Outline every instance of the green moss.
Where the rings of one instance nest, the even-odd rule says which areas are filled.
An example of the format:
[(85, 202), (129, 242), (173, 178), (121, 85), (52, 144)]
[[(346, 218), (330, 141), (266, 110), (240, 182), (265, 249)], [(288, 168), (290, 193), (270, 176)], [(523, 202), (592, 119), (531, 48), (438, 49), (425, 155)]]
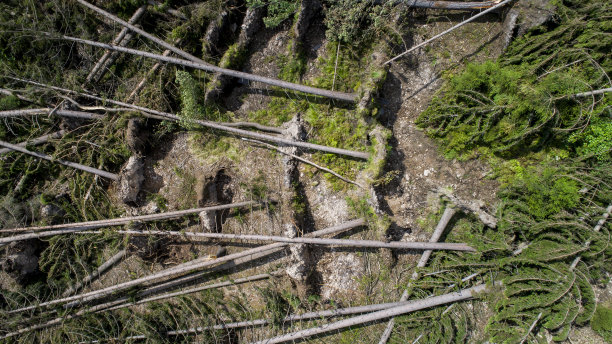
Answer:
[(602, 305), (598, 305), (594, 315), (591, 321), (591, 328), (596, 332), (602, 336), (608, 342), (612, 342), (612, 308), (606, 307)]
[(240, 47), (238, 43), (236, 43), (228, 47), (221, 60), (219, 63), (219, 67), (223, 68), (232, 69), (237, 69), (241, 67), (244, 63), (247, 57), (247, 51), (244, 47)]
[(20, 107), (20, 101), (16, 96), (12, 95), (0, 98), (0, 111), (12, 110), (17, 109)]

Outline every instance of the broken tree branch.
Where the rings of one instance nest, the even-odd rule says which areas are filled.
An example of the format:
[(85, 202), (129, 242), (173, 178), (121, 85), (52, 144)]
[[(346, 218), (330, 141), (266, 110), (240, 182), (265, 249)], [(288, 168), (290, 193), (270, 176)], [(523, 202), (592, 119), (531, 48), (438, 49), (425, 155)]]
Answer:
[[(456, 213), (456, 209), (452, 206), (447, 206), (440, 220), (437, 225), (435, 230), (430, 239), (430, 242), (434, 243), (438, 241), (446, 228), (452, 217)], [(389, 321), (379, 341), (379, 344), (386, 344), (392, 332), (395, 323), (395, 319), (393, 316)], [(433, 251), (429, 250), (425, 250), (422, 254), (416, 267), (421, 268), (425, 267)], [(405, 289), (400, 299), (400, 302), (407, 301), (409, 294), (408, 289)], [(411, 280), (415, 280), (418, 276), (418, 272), (416, 271), (411, 275)]]
[(529, 335), (533, 330), (542, 316), (542, 312), (540, 312), (524, 336), (519, 344), (523, 344), (527, 340)]
[[(17, 146), (21, 147), (25, 147), (29, 145), (36, 145), (43, 144), (53, 139), (61, 138), (65, 133), (64, 129), (56, 132), (38, 137), (31, 140), (22, 142), (17, 144)], [(0, 155), (1, 155), (9, 152), (13, 150), (6, 148), (2, 148), (4, 149), (0, 149)]]
[(36, 157), (42, 159), (57, 163), (80, 170), (100, 176), (114, 181), (118, 181), (118, 175), (91, 167), (72, 162), (67, 161), (59, 159), (56, 159), (51, 156), (42, 153), (30, 151), (22, 147), (15, 145), (2, 141), (0, 141), (0, 146), (16, 151)]
[(445, 35), (466, 24), (473, 21), (478, 18), (496, 10), (515, 0), (505, 0), (500, 3), (481, 12), (471, 17), (433, 37), (409, 49), (387, 61), (382, 64), (385, 65), (396, 60), (405, 55)]
[[(272, 136), (229, 127), (213, 122), (198, 120), (193, 120), (192, 122), (201, 126), (223, 131), (238, 135), (238, 136), (252, 138), (264, 141), (271, 142), (308, 149), (321, 151), (336, 154), (343, 155), (366, 160), (369, 158), (369, 153), (354, 151), (304, 142), (291, 140), (280, 137)], [(12, 79), (39, 86), (52, 89), (79, 95), (88, 98), (120, 106), (127, 107), (140, 111), (144, 116), (158, 118), (157, 116), (176, 122), (181, 121), (178, 116), (168, 113), (114, 100), (107, 99), (85, 93), (78, 92), (71, 90), (23, 79), (7, 77)]]

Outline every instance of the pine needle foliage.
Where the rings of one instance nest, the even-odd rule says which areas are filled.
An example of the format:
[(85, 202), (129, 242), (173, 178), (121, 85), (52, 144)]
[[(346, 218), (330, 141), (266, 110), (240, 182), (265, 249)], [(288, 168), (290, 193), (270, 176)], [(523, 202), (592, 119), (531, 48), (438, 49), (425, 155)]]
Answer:
[(470, 156), (476, 149), (500, 156), (509, 157), (540, 150), (547, 146), (563, 146), (571, 143), (567, 148), (572, 152), (577, 150), (596, 152), (600, 159), (609, 159), (612, 146), (608, 139), (610, 133), (609, 122), (612, 100), (609, 94), (592, 98), (572, 98), (573, 94), (609, 87), (612, 63), (607, 56), (612, 45), (612, 26), (609, 18), (612, 13), (612, 5), (607, 1), (598, 0), (582, 1), (560, 1), (555, 1), (558, 11), (555, 21), (546, 26), (540, 26), (511, 44), (505, 54), (496, 61), (468, 65), (465, 71), (452, 77), (427, 110), (418, 118), (418, 124), (425, 128), (430, 136), (442, 139), (444, 150), (449, 157)]

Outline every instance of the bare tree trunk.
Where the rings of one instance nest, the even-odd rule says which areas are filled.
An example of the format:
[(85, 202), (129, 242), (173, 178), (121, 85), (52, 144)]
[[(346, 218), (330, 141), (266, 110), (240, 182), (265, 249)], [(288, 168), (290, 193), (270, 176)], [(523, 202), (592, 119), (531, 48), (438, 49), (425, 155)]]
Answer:
[[(44, 135), (34, 139), (17, 144), (17, 146), (21, 147), (25, 147), (28, 145), (36, 145), (43, 144), (53, 139), (60, 138), (65, 134), (65, 130), (61, 130), (50, 134)], [(6, 148), (2, 148), (4, 149), (0, 149), (0, 155), (1, 155), (9, 152), (13, 150)]]
[(42, 159), (57, 163), (80, 170), (107, 178), (114, 181), (118, 181), (118, 175), (91, 167), (72, 162), (67, 161), (54, 158), (48, 155), (41, 153), (30, 151), (22, 147), (15, 145), (2, 141), (0, 141), (0, 146), (26, 154)]
[[(93, 80), (99, 72), (104, 70), (103, 65), (105, 68), (107, 59), (112, 55), (112, 51), (106, 51), (96, 64), (92, 69), (86, 79), (86, 82), (89, 82)], [(146, 11), (146, 5), (137, 9), (127, 23), (131, 24), (135, 24), (142, 16)], [(124, 27), (111, 43), (118, 45), (124, 40), (130, 29)], [(98, 80), (105, 74), (102, 72), (98, 78), (95, 78)]]
[[(224, 126), (214, 122), (194, 120), (193, 123), (206, 127), (231, 133), (239, 136), (244, 137), (291, 146), (299, 147), (312, 150), (316, 150), (336, 154), (343, 155), (366, 160), (369, 158), (369, 153), (355, 151), (319, 145), (306, 142), (296, 141), (285, 139), (281, 137), (277, 137)], [(48, 85), (32, 81), (16, 78), (9, 77), (9, 78), (20, 81), (48, 88), (79, 95), (84, 97), (138, 110), (145, 116), (160, 119), (160, 117), (166, 120), (179, 121), (179, 117), (175, 115), (131, 104), (123, 102), (107, 99), (92, 95), (58, 87)]]
[(241, 79), (258, 82), (292, 90), (348, 102), (355, 102), (355, 94), (352, 94), (322, 89), (288, 82), (276, 79), (251, 74), (219, 67), (208, 64), (175, 58), (124, 47), (67, 36), (63, 35), (59, 37), (64, 40), (85, 44), (111, 50), (132, 54), (136, 56), (146, 57), (174, 64), (206, 71), (227, 75)]
[[(70, 306), (87, 302), (105, 297), (117, 292), (141, 285), (146, 282), (157, 280), (163, 278), (170, 277), (186, 273), (190, 271), (197, 270), (223, 263), (262, 252), (286, 246), (286, 244), (280, 243), (269, 244), (229, 255), (209, 261), (208, 257), (200, 258), (163, 270), (154, 274), (86, 293), (45, 302), (35, 305), (28, 306), (7, 312), (13, 314), (26, 311), (73, 301)], [(311, 235), (323, 235), (333, 233), (338, 226), (318, 231), (312, 232)]]
[(499, 3), (499, 0), (495, 1), (474, 2), (452, 1), (441, 1), (419, 0), (400, 0), (395, 2), (398, 4), (404, 4), (410, 7), (421, 8), (435, 9), (452, 10), (473, 10), (489, 8)]
[(407, 50), (393, 58), (385, 62), (383, 65), (385, 65), (396, 60), (405, 55), (445, 35), (466, 24), (478, 18), (496, 10), (515, 0), (504, 0), (498, 4), (483, 11), (454, 26), (431, 38)]
[(166, 49), (170, 50), (178, 55), (183, 57), (191, 61), (196, 62), (200, 64), (208, 65), (206, 62), (176, 47), (156, 37), (133, 25), (93, 5), (86, 1), (82, 0), (75, 0), (84, 6), (113, 21), (118, 23), (123, 26), (143, 36), (161, 46)]
[(312, 328), (290, 333), (260, 341), (252, 344), (267, 344), (282, 343), (290, 341), (294, 341), (305, 338), (324, 333), (379, 320), (420, 310), (433, 307), (440, 305), (468, 300), (474, 297), (478, 293), (486, 291), (487, 285), (479, 285), (474, 287), (451, 293), (410, 302), (406, 304), (391, 308), (374, 312), (367, 314), (319, 326)]
[(125, 250), (121, 250), (108, 260), (101, 265), (94, 271), (90, 274), (85, 277), (82, 281), (70, 287), (65, 291), (62, 294), (63, 297), (68, 296), (81, 289), (85, 285), (98, 278), (106, 271), (116, 264), (121, 261), (128, 251), (124, 249)]
[(256, 205), (259, 202), (251, 201), (244, 201), (235, 203), (205, 207), (176, 211), (154, 214), (110, 219), (72, 223), (54, 225), (31, 227), (25, 227), (0, 230), (0, 233), (15, 232), (52, 230), (74, 228), (80, 228), (80, 230), (86, 230), (112, 226), (124, 225), (133, 222), (146, 222), (173, 219), (188, 215), (196, 214), (202, 211), (222, 210)]
[[(120, 234), (143, 235), (170, 235), (192, 237), (200, 237), (220, 239), (241, 240), (268, 241), (290, 243), (294, 244), (299, 243), (323, 245), (329, 245), (353, 247), (384, 248), (422, 250), (451, 250), (475, 252), (477, 251), (464, 243), (446, 243), (424, 242), (388, 242), (369, 240), (337, 239), (330, 239), (308, 238), (303, 237), (291, 238), (280, 236), (252, 235), (240, 234), (208, 233), (201, 233), (166, 231), (138, 231), (120, 230), (115, 232)], [(92, 234), (98, 232), (88, 232)]]
[(87, 112), (67, 110), (47, 108), (39, 108), (35, 109), (26, 109), (16, 110), (0, 111), (0, 118), (20, 116), (50, 114), (56, 114), (60, 116), (84, 119), (100, 119), (106, 117), (106, 116), (99, 114)]
[[(157, 62), (145, 75), (138, 84), (135, 88), (126, 99), (126, 102), (132, 102), (138, 94), (146, 84), (148, 80), (148, 78), (156, 72), (161, 66), (161, 62)], [(163, 56), (169, 56), (171, 52), (171, 50), (165, 50), (162, 55)]]
[[(430, 239), (430, 242), (434, 243), (438, 241), (440, 238), (455, 212), (456, 212), (455, 208), (451, 206), (447, 206), (435, 230)], [(379, 341), (379, 344), (386, 344), (392, 332), (394, 326), (395, 320), (393, 316), (389, 321)], [(421, 268), (425, 267), (433, 251), (429, 250), (424, 251), (416, 267)], [(400, 298), (400, 302), (407, 301), (409, 295), (408, 290), (405, 290)], [(418, 272), (416, 271), (411, 275), (411, 280), (415, 280), (418, 276)]]

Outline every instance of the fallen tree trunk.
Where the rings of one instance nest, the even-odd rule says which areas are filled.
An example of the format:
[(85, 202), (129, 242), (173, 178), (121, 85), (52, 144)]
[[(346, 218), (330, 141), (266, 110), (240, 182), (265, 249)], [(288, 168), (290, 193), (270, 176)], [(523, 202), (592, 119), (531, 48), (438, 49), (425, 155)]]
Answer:
[(60, 116), (84, 119), (100, 119), (106, 117), (103, 115), (94, 113), (78, 111), (57, 109), (47, 108), (37, 108), (35, 109), (26, 109), (16, 110), (0, 111), (0, 118), (12, 117), (19, 116), (38, 115), (45, 114), (56, 114)]
[(409, 49), (387, 61), (382, 65), (385, 65), (396, 60), (405, 55), (445, 35), (466, 24), (473, 21), (478, 18), (496, 10), (515, 0), (504, 0), (496, 5), (489, 8), (473, 16), (462, 22), (423, 42)]
[[(117, 292), (141, 285), (145, 283), (163, 278), (179, 275), (194, 270), (202, 269), (208, 267), (227, 262), (240, 258), (249, 256), (273, 249), (281, 248), (287, 245), (283, 243), (276, 243), (268, 245), (262, 246), (229, 255), (209, 261), (208, 257), (200, 258), (166, 269), (154, 274), (86, 293), (45, 302), (35, 305), (28, 306), (7, 312), (12, 314), (74, 301), (69, 306), (73, 306), (105, 297)], [(309, 233), (313, 236), (317, 236), (336, 233), (338, 226)]]
[[(430, 242), (434, 243), (438, 241), (440, 238), (455, 212), (456, 212), (455, 208), (451, 206), (447, 206), (435, 230), (430, 239)], [(395, 323), (395, 319), (393, 316), (389, 321), (379, 341), (379, 344), (386, 344), (392, 332)], [(425, 267), (433, 251), (429, 250), (423, 251), (423, 253), (417, 264), (417, 269)], [(409, 295), (408, 288), (403, 293), (400, 299), (400, 302), (407, 301)], [(411, 275), (411, 280), (415, 280), (418, 276), (418, 272), (416, 271)]]
[[(94, 66), (86, 78), (86, 82), (90, 82), (95, 78), (99, 80), (104, 74), (102, 72), (99, 77), (96, 78), (96, 74), (98, 74), (101, 70), (104, 71), (103, 66), (106, 66), (106, 62), (112, 54), (112, 52), (107, 50)], [(128, 22), (130, 24), (135, 24), (142, 16), (145, 12), (147, 6), (142, 6), (136, 10)], [(128, 33), (130, 29), (124, 27), (111, 43), (119, 45), (124, 39)]]
[[(246, 264), (277, 253), (280, 251), (284, 250), (284, 247), (274, 247), (266, 250), (262, 250), (258, 252), (248, 256), (229, 261), (223, 264), (214, 267), (206, 271), (193, 273), (161, 284), (150, 287), (138, 294), (138, 297), (141, 297), (153, 294), (189, 283), (194, 283), (211, 273), (230, 269), (243, 264)], [(306, 234), (305, 237), (318, 237), (338, 233), (353, 228), (365, 225), (365, 220), (361, 218), (328, 228), (327, 229)]]
[(435, 9), (454, 10), (473, 10), (489, 8), (499, 3), (499, 0), (495, 1), (475, 2), (449, 1), (441, 1), (419, 0), (400, 0), (395, 2), (399, 4), (404, 4), (410, 7), (421, 8)]
[[(291, 146), (299, 147), (307, 149), (348, 156), (361, 159), (369, 159), (369, 153), (354, 151), (304, 142), (285, 139), (281, 137), (272, 136), (229, 127), (213, 122), (197, 120), (193, 120), (193, 123), (206, 127), (235, 134), (239, 136), (244, 137)], [(175, 115), (123, 102), (108, 99), (88, 94), (31, 81), (17, 78), (12, 79), (48, 88), (70, 93), (77, 94), (84, 97), (120, 106), (131, 108), (139, 111), (148, 117), (159, 118), (160, 117), (167, 120), (171, 120), (176, 122), (181, 121), (179, 117)]]
[(75, 0), (79, 3), (86, 7), (111, 20), (133, 31), (163, 47), (191, 61), (206, 65), (208, 65), (206, 62), (156, 37), (110, 13), (107, 12), (102, 9), (95, 6), (83, 0)]
[(67, 161), (54, 158), (48, 155), (42, 153), (30, 151), (22, 147), (15, 145), (2, 141), (0, 141), (0, 146), (16, 151), (36, 157), (40, 159), (47, 160), (52, 162), (57, 163), (80, 170), (100, 176), (114, 181), (118, 180), (118, 175), (91, 167), (72, 162)]
[[(61, 138), (65, 133), (64, 129), (56, 132), (38, 137), (33, 139), (32, 140), (19, 143), (15, 146), (24, 147), (25, 147), (29, 145), (36, 145), (43, 144), (53, 139)], [(4, 149), (0, 149), (0, 155), (1, 155), (9, 152), (13, 150), (6, 148), (2, 148)]]
[(235, 203), (190, 209), (154, 214), (101, 220), (81, 222), (54, 225), (5, 229), (0, 230), (0, 233), (15, 232), (53, 230), (74, 228), (87, 229), (94, 229), (111, 226), (125, 225), (131, 222), (146, 222), (173, 219), (187, 215), (196, 214), (205, 211), (222, 210), (250, 206), (258, 204), (258, 202), (252, 201), (244, 201)]
[(474, 287), (451, 293), (410, 302), (406, 304), (339, 321), (332, 323), (319, 326), (312, 328), (294, 332), (256, 342), (251, 344), (267, 344), (282, 343), (290, 341), (294, 341), (320, 334), (338, 330), (391, 317), (433, 307), (444, 304), (453, 303), (471, 299), (478, 293), (485, 291), (487, 289), (487, 285), (479, 285)]
[(88, 275), (75, 285), (70, 287), (65, 291), (62, 294), (63, 297), (68, 296), (78, 291), (84, 286), (94, 280), (98, 278), (106, 271), (116, 264), (121, 261), (128, 251), (124, 249), (125, 250), (121, 250), (108, 260), (101, 265), (94, 271)]
[[(250, 81), (259, 82), (270, 85), (306, 93), (348, 102), (355, 102), (355, 94), (352, 94), (322, 89), (288, 82), (276, 79), (251, 74), (219, 67), (199, 62), (195, 62), (147, 52), (139, 50), (93, 41), (62, 35), (61, 34), (60, 39), (116, 51), (127, 53), (137, 56), (146, 57), (178, 65), (226, 75)], [(56, 37), (47, 33), (42, 33), (52, 37)]]
[[(293, 244), (298, 243), (355, 247), (376, 248), (410, 249), (415, 250), (450, 250), (476, 252), (473, 248), (463, 243), (408, 242), (388, 242), (369, 240), (337, 239), (327, 239), (309, 238), (301, 237), (291, 238), (280, 236), (252, 235), (242, 234), (204, 233), (165, 231), (138, 231), (120, 230), (115, 233), (135, 235), (168, 235), (192, 237), (201, 237), (219, 239), (248, 240), (261, 241), (269, 241), (289, 243)], [(97, 232), (83, 232), (83, 234), (92, 233), (99, 233)]]

